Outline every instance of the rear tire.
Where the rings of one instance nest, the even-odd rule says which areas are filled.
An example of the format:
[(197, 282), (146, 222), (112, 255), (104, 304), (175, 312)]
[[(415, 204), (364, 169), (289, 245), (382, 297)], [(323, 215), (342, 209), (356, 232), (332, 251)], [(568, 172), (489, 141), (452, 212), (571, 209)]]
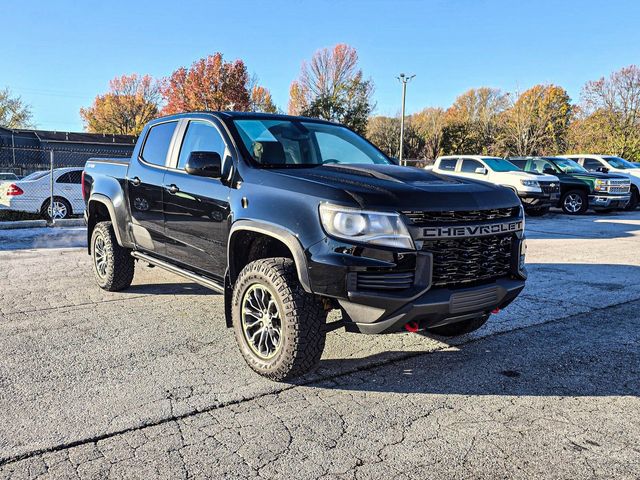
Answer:
[(491, 315), (483, 315), (483, 316), (474, 318), (437, 327), (428, 328), (427, 331), (441, 336), (452, 337), (470, 333), (481, 328), (486, 323), (490, 316)]
[(588, 197), (586, 193), (580, 190), (573, 190), (563, 194), (560, 204), (564, 213), (571, 215), (578, 215), (583, 214), (589, 209), (588, 201)]
[(111, 221), (97, 223), (93, 231), (91, 239), (91, 255), (93, 262), (93, 268), (95, 277), (98, 284), (102, 289), (109, 291), (119, 291), (128, 288), (131, 284), (134, 276), (135, 264), (135, 260), (131, 255), (131, 251), (119, 245)]
[(268, 258), (254, 261), (244, 267), (234, 285), (232, 301), (232, 319), (236, 341), (247, 364), (257, 373), (272, 380), (279, 381), (290, 379), (304, 374), (315, 368), (319, 362), (324, 348), (326, 334), (325, 330), (326, 314), (318, 297), (305, 292), (298, 279), (294, 262), (287, 258)]
[(65, 198), (59, 197), (53, 197), (53, 213), (50, 207), (51, 202), (49, 198), (44, 202), (41, 208), (41, 213), (44, 218), (51, 220), (66, 219), (72, 215), (72, 208), (69, 202)]

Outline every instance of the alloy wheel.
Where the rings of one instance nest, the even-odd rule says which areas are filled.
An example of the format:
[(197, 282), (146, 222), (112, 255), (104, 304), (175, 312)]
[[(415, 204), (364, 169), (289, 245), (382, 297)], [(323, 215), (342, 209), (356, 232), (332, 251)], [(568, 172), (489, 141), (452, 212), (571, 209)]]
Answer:
[(63, 202), (55, 200), (53, 203), (53, 209), (50, 204), (47, 210), (49, 217), (53, 219), (62, 219), (67, 217), (68, 211), (66, 206)]
[(95, 240), (93, 248), (94, 252), (94, 261), (97, 273), (102, 278), (106, 277), (107, 271), (107, 263), (108, 263), (106, 251), (106, 247), (103, 236), (97, 236)]
[(570, 194), (565, 198), (564, 205), (566, 210), (572, 213), (576, 213), (580, 211), (583, 205), (583, 201), (580, 195), (574, 194)]
[(269, 359), (275, 356), (282, 344), (282, 323), (277, 302), (268, 288), (259, 284), (253, 284), (245, 293), (242, 302), (241, 312), (242, 330), (248, 345), (255, 354), (262, 359)]

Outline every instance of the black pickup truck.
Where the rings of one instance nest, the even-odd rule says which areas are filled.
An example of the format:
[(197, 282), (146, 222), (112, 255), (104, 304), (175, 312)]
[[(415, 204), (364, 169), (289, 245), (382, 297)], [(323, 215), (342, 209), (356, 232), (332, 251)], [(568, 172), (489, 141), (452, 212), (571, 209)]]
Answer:
[[(481, 327), (493, 311), (506, 307), (523, 289), (526, 276), (525, 265), (524, 215), (518, 198), (511, 190), (481, 182), (446, 177), (415, 168), (398, 166), (369, 142), (343, 126), (315, 119), (254, 113), (206, 112), (169, 116), (149, 122), (142, 133), (129, 162), (94, 158), (86, 164), (82, 183), (90, 253), (98, 285), (112, 291), (126, 289), (132, 282), (136, 260), (169, 270), (224, 294), (226, 327), (233, 327), (238, 345), (249, 366), (262, 375), (279, 381), (305, 373), (318, 364), (328, 331), (342, 327), (351, 332), (376, 333), (423, 329), (442, 335), (460, 335)], [(327, 324), (327, 312), (340, 308), (341, 320)]]

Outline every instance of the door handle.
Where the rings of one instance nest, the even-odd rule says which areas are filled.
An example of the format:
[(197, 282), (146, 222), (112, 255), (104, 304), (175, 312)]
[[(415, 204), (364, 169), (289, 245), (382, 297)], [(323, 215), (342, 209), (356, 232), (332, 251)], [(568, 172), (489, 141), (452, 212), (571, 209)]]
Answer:
[(167, 187), (169, 193), (174, 194), (178, 193), (180, 191), (178, 187), (174, 184), (172, 184)]
[(139, 186), (141, 183), (141, 181), (139, 177), (136, 176), (132, 178), (131, 181), (134, 186)]

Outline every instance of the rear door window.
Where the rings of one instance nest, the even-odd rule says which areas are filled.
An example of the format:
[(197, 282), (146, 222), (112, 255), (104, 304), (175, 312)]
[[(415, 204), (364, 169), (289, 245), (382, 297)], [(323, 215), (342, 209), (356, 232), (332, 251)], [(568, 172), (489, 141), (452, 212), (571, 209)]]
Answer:
[(176, 121), (158, 124), (150, 128), (145, 141), (141, 155), (142, 159), (146, 162), (154, 165), (165, 166), (169, 148), (177, 123)]
[(68, 172), (58, 177), (55, 183), (77, 184), (81, 184), (81, 171), (80, 170), (76, 171)]
[(455, 171), (455, 169), (458, 159), (456, 158), (452, 158), (454, 159), (444, 159), (440, 160), (438, 167), (440, 170), (451, 171)]

